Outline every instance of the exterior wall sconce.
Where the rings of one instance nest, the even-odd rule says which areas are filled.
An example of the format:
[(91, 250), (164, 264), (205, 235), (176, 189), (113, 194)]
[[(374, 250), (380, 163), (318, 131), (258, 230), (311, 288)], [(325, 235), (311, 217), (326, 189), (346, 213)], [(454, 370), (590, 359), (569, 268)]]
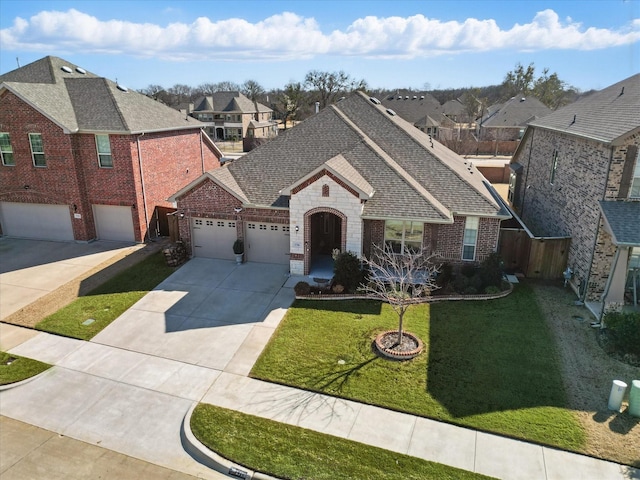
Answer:
[(30, 188), (30, 186), (28, 185), (24, 185), (24, 187), (22, 187), (26, 190), (29, 190)]
[(74, 212), (77, 212), (77, 205), (75, 204), (73, 204), (73, 208)]
[(238, 213), (242, 212), (243, 208), (241, 207), (235, 207), (234, 210), (234, 212), (238, 214)]
[(184, 212), (180, 212), (179, 215), (180, 219), (183, 219), (185, 217), (185, 213)]
[(134, 204), (136, 203), (132, 204), (131, 208), (135, 210), (136, 208), (136, 204)]
[(298, 233), (299, 231), (299, 227), (297, 224), (295, 227), (295, 232)]

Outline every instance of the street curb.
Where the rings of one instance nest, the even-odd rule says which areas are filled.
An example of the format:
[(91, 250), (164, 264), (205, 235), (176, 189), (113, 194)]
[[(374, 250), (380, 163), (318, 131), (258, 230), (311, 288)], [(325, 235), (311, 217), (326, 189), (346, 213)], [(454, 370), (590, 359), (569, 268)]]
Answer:
[(199, 402), (194, 402), (186, 414), (183, 420), (180, 433), (182, 444), (186, 452), (193, 458), (200, 463), (214, 470), (233, 478), (237, 478), (249, 480), (279, 480), (278, 478), (250, 470), (245, 467), (236, 464), (230, 461), (211, 450), (197, 439), (191, 430), (190, 423), (193, 412)]

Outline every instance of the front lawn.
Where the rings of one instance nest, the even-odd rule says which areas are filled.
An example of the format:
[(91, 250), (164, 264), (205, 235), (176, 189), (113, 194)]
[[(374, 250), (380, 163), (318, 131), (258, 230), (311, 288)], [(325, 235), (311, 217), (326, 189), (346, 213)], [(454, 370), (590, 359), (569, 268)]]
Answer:
[(425, 351), (412, 361), (398, 362), (381, 359), (372, 352), (371, 342), (379, 331), (397, 328), (397, 317), (388, 305), (361, 300), (347, 301), (295, 301), (251, 372), (253, 377), (341, 397), (570, 450), (580, 451), (585, 446), (585, 434), (574, 414), (567, 409), (561, 376), (553, 341), (530, 288), (520, 284), (509, 297), (491, 301), (445, 302), (411, 307), (405, 317), (405, 329), (418, 335), (425, 343)]
[(5, 352), (0, 352), (0, 385), (5, 385), (21, 381), (34, 376), (48, 369), (51, 365), (35, 360), (10, 354)]
[(191, 428), (195, 436), (209, 448), (222, 456), (248, 468), (281, 478), (326, 480), (357, 479), (393, 480), (400, 479), (431, 480), (487, 479), (488, 477), (352, 441), (206, 404), (201, 404), (196, 407), (191, 418)]
[(36, 329), (83, 340), (89, 340), (122, 314), (172, 273), (176, 270), (167, 266), (164, 255), (160, 252), (148, 257), (112, 278), (86, 295), (77, 299), (69, 305), (44, 319), (36, 325)]

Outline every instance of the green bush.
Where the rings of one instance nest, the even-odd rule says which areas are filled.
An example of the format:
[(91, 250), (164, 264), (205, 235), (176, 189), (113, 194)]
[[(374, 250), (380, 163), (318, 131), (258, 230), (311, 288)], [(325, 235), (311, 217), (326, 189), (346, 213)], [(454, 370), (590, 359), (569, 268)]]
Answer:
[(483, 287), (493, 286), (500, 287), (503, 277), (503, 261), (498, 253), (491, 253), (481, 264), (479, 273), (482, 278)]
[(491, 285), (484, 289), (484, 292), (487, 294), (497, 294), (501, 292), (502, 291), (499, 287)]
[(307, 282), (301, 281), (294, 286), (294, 291), (296, 295), (308, 295), (310, 292), (310, 286)]
[(615, 345), (616, 349), (623, 353), (627, 353), (640, 354), (640, 313), (624, 312), (610, 312), (605, 315), (605, 325), (612, 335), (612, 339)]
[(349, 293), (354, 293), (364, 280), (364, 274), (360, 263), (360, 259), (354, 254), (350, 252), (341, 252), (335, 257), (334, 266), (334, 284), (338, 284), (343, 285), (346, 292)]

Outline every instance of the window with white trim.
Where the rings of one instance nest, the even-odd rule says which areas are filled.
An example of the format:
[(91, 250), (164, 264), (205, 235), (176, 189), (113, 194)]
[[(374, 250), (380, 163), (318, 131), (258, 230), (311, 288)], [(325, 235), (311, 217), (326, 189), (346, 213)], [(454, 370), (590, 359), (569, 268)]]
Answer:
[(387, 220), (385, 223), (385, 245), (395, 253), (402, 253), (408, 251), (419, 252), (422, 248), (423, 230), (424, 226), (422, 222), (395, 220)]
[(556, 173), (558, 164), (558, 151), (554, 149), (552, 156), (552, 166), (550, 176), (550, 184), (553, 185), (555, 180)]
[(100, 168), (113, 168), (113, 163), (110, 145), (109, 135), (97, 134), (95, 136), (98, 156), (99, 164)]
[(9, 133), (0, 133), (0, 154), (2, 158), (2, 164), (6, 166), (14, 166), (15, 162)]
[(29, 138), (31, 150), (32, 155), (33, 165), (37, 167), (46, 167), (46, 162), (43, 145), (42, 135), (38, 133), (29, 133)]
[(476, 253), (477, 239), (479, 223), (479, 217), (466, 217), (463, 241), (463, 246), (462, 259), (471, 261), (475, 259)]
[(632, 198), (640, 198), (640, 155), (638, 155), (636, 159), (636, 163), (630, 190), (629, 197)]

